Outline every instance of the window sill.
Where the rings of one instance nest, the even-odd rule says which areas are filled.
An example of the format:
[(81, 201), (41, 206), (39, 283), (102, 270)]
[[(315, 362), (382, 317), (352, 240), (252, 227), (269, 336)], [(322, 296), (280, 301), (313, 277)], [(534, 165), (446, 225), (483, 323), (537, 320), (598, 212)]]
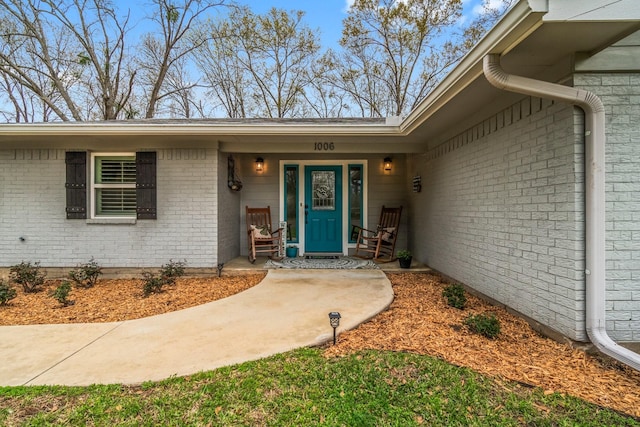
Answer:
[(100, 224), (102, 225), (107, 224), (112, 225), (110, 224), (123, 225), (135, 225), (138, 219), (134, 218), (93, 218), (91, 219), (87, 219), (86, 222), (88, 224)]

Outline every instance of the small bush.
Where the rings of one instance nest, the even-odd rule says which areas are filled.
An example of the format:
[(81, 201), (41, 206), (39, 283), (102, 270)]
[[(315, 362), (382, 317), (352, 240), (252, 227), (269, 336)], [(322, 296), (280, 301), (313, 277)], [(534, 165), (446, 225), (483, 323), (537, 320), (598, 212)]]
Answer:
[(487, 314), (470, 315), (464, 320), (464, 324), (473, 332), (484, 336), (491, 339), (496, 338), (500, 332), (500, 324), (498, 319), (491, 313), (487, 315)]
[(448, 305), (461, 310), (465, 308), (466, 304), (466, 298), (464, 289), (462, 285), (458, 284), (451, 284), (444, 289), (442, 294), (447, 300)]
[(0, 279), (0, 305), (5, 305), (11, 300), (13, 299), (18, 295), (15, 289), (7, 283)]
[(166, 284), (174, 284), (176, 279), (184, 275), (186, 263), (186, 261), (176, 261), (170, 260), (170, 262), (162, 266), (160, 271), (160, 275), (166, 282)]
[(68, 297), (71, 290), (71, 283), (67, 281), (63, 281), (55, 290), (51, 291), (49, 295), (54, 298), (62, 305), (66, 307), (73, 304), (73, 301), (69, 300)]
[(24, 261), (19, 264), (10, 267), (10, 277), (13, 282), (22, 285), (24, 292), (27, 293), (37, 292), (44, 282), (46, 275), (40, 272), (40, 265), (38, 261), (32, 265), (30, 262), (24, 262)]
[(160, 293), (165, 285), (174, 285), (176, 279), (184, 275), (184, 270), (186, 265), (186, 261), (174, 261), (170, 260), (170, 262), (162, 266), (158, 275), (151, 272), (143, 272), (143, 295), (146, 297), (153, 293)]
[(160, 275), (156, 275), (151, 272), (146, 271), (142, 273), (143, 279), (143, 293), (146, 298), (153, 293), (158, 293), (162, 292), (162, 287), (167, 283), (165, 279)]
[(90, 288), (94, 286), (97, 282), (98, 278), (102, 273), (102, 269), (94, 259), (93, 257), (88, 263), (78, 265), (75, 269), (70, 271), (68, 275), (70, 279), (74, 281), (78, 286), (86, 288)]

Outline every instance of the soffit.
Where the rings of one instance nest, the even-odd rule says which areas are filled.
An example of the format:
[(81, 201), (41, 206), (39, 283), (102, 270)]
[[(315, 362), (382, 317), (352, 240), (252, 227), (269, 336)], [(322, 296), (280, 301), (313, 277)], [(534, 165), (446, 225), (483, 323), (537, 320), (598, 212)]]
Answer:
[[(573, 71), (574, 53), (585, 52), (589, 55), (595, 54), (609, 45), (640, 29), (640, 23), (636, 21), (625, 22), (558, 22), (544, 23), (525, 38), (514, 45), (501, 57), (501, 66), (508, 73), (551, 82), (561, 83), (569, 77)], [(468, 126), (473, 126), (485, 118), (518, 101), (524, 96), (499, 90), (490, 85), (482, 73), (482, 54), (473, 66), (469, 67), (467, 75), (471, 76), (462, 89), (458, 88), (453, 96), (442, 95), (448, 101), (432, 111), (426, 111), (418, 127), (413, 130), (407, 138), (422, 141), (426, 149), (431, 148), (451, 137)], [(487, 49), (486, 53), (503, 53), (498, 48)]]

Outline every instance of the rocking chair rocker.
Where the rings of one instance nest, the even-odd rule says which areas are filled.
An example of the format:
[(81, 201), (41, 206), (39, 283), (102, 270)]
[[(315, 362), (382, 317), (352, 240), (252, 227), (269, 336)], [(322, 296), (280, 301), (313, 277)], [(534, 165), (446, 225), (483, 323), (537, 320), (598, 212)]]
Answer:
[(402, 209), (402, 206), (395, 208), (388, 208), (382, 205), (382, 208), (379, 221), (375, 231), (356, 226), (353, 227), (352, 232), (354, 236), (357, 234), (355, 256), (361, 258), (367, 258), (382, 262), (390, 262), (394, 260), (394, 253)]

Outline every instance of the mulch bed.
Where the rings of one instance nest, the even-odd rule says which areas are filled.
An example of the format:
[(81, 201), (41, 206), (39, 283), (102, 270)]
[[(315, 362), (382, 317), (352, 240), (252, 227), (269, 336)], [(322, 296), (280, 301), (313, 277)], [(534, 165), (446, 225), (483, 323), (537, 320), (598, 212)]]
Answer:
[(143, 281), (139, 279), (100, 279), (94, 287), (86, 288), (73, 287), (69, 297), (74, 303), (65, 307), (48, 294), (62, 282), (57, 280), (46, 281), (42, 290), (36, 293), (23, 293), (22, 289), (18, 290), (18, 296), (6, 306), (0, 306), (0, 325), (19, 325), (110, 322), (134, 319), (180, 310), (227, 297), (253, 287), (263, 279), (266, 273), (205, 278), (177, 278), (175, 285), (163, 287), (163, 292), (144, 297), (143, 292)]
[[(354, 330), (340, 334), (338, 344), (327, 348), (324, 354), (328, 357), (336, 357), (367, 349), (402, 351), (435, 356), (456, 365), (468, 367), (480, 373), (543, 388), (546, 393), (566, 393), (600, 405), (635, 416), (640, 418), (640, 372), (608, 359), (590, 355), (567, 344), (562, 344), (540, 335), (522, 319), (469, 294), (466, 308), (461, 310), (448, 306), (441, 292), (449, 283), (434, 274), (387, 274), (393, 285), (395, 298), (390, 308)], [(472, 333), (462, 322), (469, 314), (492, 313), (500, 320), (501, 332), (495, 340)]]
[[(441, 293), (448, 283), (436, 275), (415, 273), (388, 273), (396, 296), (390, 308), (354, 330), (341, 333), (336, 346), (328, 346), (324, 351), (327, 357), (339, 357), (364, 349), (402, 351), (435, 356), (459, 366), (464, 366), (499, 379), (506, 379), (543, 388), (546, 393), (566, 393), (640, 418), (640, 373), (616, 362), (587, 354), (583, 351), (541, 336), (522, 319), (469, 294), (466, 309), (460, 310), (448, 306)], [(145, 317), (186, 308), (226, 297), (250, 288), (261, 281), (265, 273), (205, 278), (181, 278), (165, 291), (145, 298), (142, 293), (142, 280), (100, 280), (94, 288), (84, 289), (73, 288), (70, 298), (76, 302), (65, 308), (47, 294), (61, 282), (49, 280), (42, 291), (34, 294), (24, 294), (20, 289), (17, 297), (6, 306), (0, 306), (0, 325), (109, 322)], [(492, 340), (470, 332), (462, 323), (469, 314), (492, 313), (500, 320), (501, 330), (499, 337)]]

